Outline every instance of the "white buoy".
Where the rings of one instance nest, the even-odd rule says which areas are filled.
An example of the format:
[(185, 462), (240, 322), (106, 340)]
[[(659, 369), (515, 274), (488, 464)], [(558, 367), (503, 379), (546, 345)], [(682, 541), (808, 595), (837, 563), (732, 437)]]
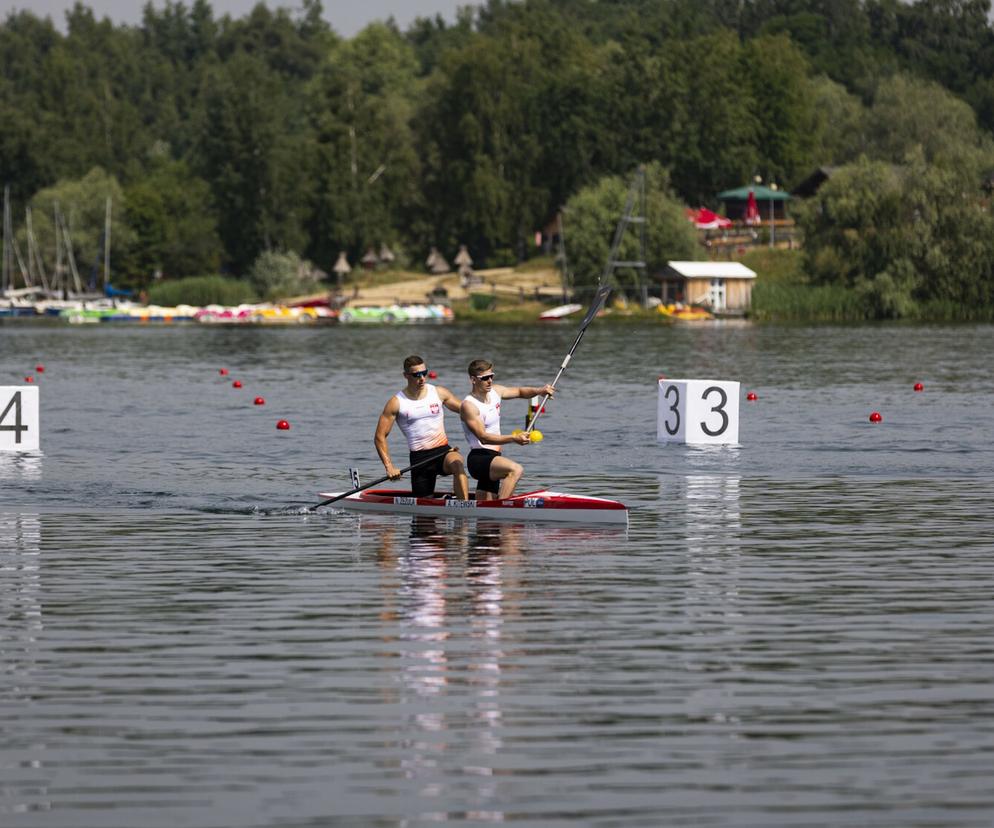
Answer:
[(37, 451), (40, 447), (39, 387), (0, 386), (0, 451), (17, 452)]
[(739, 428), (739, 405), (740, 383), (733, 381), (690, 379), (658, 379), (657, 438), (659, 442), (693, 444), (737, 444)]

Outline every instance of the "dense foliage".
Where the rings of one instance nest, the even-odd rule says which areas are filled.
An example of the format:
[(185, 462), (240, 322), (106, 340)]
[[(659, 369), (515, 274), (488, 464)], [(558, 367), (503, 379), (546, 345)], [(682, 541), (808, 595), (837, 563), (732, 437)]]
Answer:
[[(329, 272), (340, 249), (354, 262), (369, 248), (386, 244), (420, 262), (431, 245), (450, 255), (466, 243), (478, 266), (527, 256), (529, 239), (566, 204), (613, 203), (638, 164), (651, 164), (665, 187), (663, 215), (678, 216), (679, 203), (716, 207), (715, 193), (761, 176), (790, 189), (820, 165), (839, 168), (811, 205), (800, 211), (812, 284), (853, 290), (872, 316), (915, 316), (937, 307), (991, 305), (994, 233), (981, 185), (994, 169), (994, 39), (989, 0), (615, 0), (492, 0), (462, 11), (455, 23), (419, 19), (405, 33), (391, 22), (374, 24), (344, 40), (326, 22), (319, 0), (275, 12), (260, 4), (244, 18), (216, 17), (207, 0), (162, 5), (147, 4), (139, 26), (114, 26), (79, 3), (67, 14), (65, 32), (28, 11), (11, 13), (0, 26), (0, 183), (10, 184), (22, 243), (22, 207), (31, 205), (39, 246), (50, 245), (52, 207), (58, 200), (71, 228), (82, 271), (98, 259), (107, 196), (113, 198), (112, 233), (116, 282), (145, 286), (155, 273), (178, 277), (224, 272), (248, 279), (263, 252), (294, 254)], [(584, 273), (594, 272), (604, 233), (591, 240), (567, 230)], [(686, 254), (676, 220), (650, 254), (663, 259)]]

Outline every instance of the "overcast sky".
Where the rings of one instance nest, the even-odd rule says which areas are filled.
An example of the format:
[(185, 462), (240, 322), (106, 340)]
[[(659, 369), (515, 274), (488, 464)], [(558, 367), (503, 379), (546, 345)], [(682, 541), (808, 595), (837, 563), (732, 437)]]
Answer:
[[(464, 5), (477, 5), (476, 0), (323, 0), (324, 17), (340, 35), (351, 37), (370, 22), (393, 16), (402, 30), (417, 17), (441, 14), (447, 22), (453, 23), (456, 9)], [(0, 17), (5, 19), (12, 10), (28, 10), (40, 17), (50, 16), (58, 28), (64, 31), (65, 11), (73, 6), (75, 0), (0, 0)], [(140, 22), (144, 0), (83, 0), (84, 4), (93, 10), (97, 18), (110, 17), (116, 24), (136, 24)], [(210, 0), (217, 18), (229, 13), (233, 17), (244, 17), (256, 4), (257, 0)], [(267, 0), (266, 4), (271, 8), (283, 7), (292, 8), (301, 6), (300, 0)], [(162, 0), (153, 0), (158, 9), (164, 5)], [(185, 5), (192, 6), (192, 0), (187, 0)]]

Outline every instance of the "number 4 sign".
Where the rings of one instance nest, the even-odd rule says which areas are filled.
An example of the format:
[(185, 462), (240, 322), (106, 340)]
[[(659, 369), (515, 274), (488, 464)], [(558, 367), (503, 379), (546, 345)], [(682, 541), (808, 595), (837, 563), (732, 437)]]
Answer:
[(738, 444), (740, 383), (731, 381), (697, 380), (674, 380), (662, 379), (658, 381), (659, 391), (657, 421), (657, 438), (659, 442), (675, 442), (691, 444)]
[(18, 452), (38, 450), (40, 446), (39, 421), (39, 389), (10, 386), (0, 386), (0, 451), (13, 451)]

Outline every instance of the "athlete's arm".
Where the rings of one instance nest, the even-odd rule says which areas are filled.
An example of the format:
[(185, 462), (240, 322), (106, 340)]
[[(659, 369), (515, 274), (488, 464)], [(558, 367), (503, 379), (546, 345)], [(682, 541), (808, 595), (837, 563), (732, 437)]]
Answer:
[(509, 387), (494, 385), (492, 389), (499, 393), (502, 399), (519, 398), (528, 398), (538, 395), (547, 395), (551, 398), (555, 395), (555, 389), (551, 384), (547, 384), (540, 387), (519, 386), (521, 387)]
[(390, 457), (387, 439), (399, 411), (399, 403), (396, 396), (392, 396), (384, 407), (377, 424), (374, 439), (374, 446), (383, 464), (387, 475), (392, 479), (398, 479), (401, 475), (400, 471), (394, 466)]
[(436, 390), (444, 406), (448, 409), (456, 413), (460, 413), (461, 407), (461, 401), (450, 391), (446, 388), (441, 386), (436, 386)]

